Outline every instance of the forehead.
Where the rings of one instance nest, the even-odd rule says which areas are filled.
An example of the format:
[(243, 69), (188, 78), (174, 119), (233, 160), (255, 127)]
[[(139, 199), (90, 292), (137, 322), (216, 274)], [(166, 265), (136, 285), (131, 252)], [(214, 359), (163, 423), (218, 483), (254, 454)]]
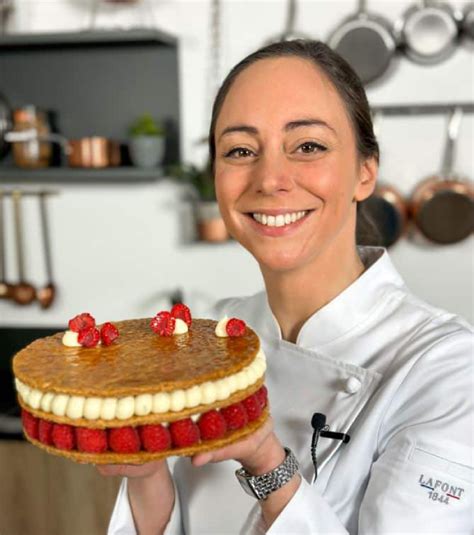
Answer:
[(230, 123), (249, 123), (258, 127), (259, 120), (268, 125), (270, 120), (277, 122), (315, 116), (331, 123), (333, 127), (351, 129), (347, 112), (344, 104), (336, 89), (327, 77), (318, 67), (307, 59), (282, 57), (257, 61), (240, 73), (234, 81), (225, 99), (216, 124), (216, 133)]

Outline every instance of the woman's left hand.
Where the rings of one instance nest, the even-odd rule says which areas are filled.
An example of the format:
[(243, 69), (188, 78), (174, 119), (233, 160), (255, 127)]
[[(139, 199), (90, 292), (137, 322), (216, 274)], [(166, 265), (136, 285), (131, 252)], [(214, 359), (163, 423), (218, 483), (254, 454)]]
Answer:
[(254, 475), (260, 475), (269, 471), (281, 464), (285, 457), (285, 452), (281, 444), (273, 430), (273, 421), (270, 416), (262, 427), (244, 439), (240, 441), (220, 449), (195, 455), (192, 459), (193, 466), (201, 466), (210, 462), (218, 462), (231, 459), (234, 459), (241, 463), (246, 470)]

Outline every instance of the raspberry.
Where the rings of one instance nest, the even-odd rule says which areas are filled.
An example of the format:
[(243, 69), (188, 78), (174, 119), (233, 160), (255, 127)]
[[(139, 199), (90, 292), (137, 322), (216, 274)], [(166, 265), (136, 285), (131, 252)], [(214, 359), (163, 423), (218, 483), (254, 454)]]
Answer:
[(76, 332), (79, 332), (80, 330), (88, 327), (91, 328), (95, 327), (95, 319), (88, 313), (84, 313), (77, 315), (69, 321), (69, 330)]
[(238, 402), (227, 407), (222, 408), (220, 412), (223, 416), (227, 424), (228, 430), (234, 430), (239, 429), (245, 426), (248, 422), (248, 418), (247, 413), (242, 403)]
[(104, 345), (109, 346), (113, 341), (119, 337), (119, 332), (115, 325), (109, 322), (105, 322), (101, 328), (100, 332), (101, 340)]
[(94, 327), (87, 327), (80, 330), (78, 336), (78, 342), (83, 346), (89, 348), (95, 347), (99, 343), (100, 339), (100, 334), (98, 329)]
[(170, 313), (172, 317), (181, 319), (182, 320), (190, 327), (192, 322), (192, 319), (190, 309), (185, 305), (181, 303), (176, 303), (172, 308)]
[(66, 450), (70, 450), (74, 449), (75, 445), (75, 439), (74, 432), (72, 427), (66, 424), (60, 424), (54, 423), (52, 431), (52, 439), (54, 446), (60, 449)]
[(171, 437), (168, 428), (160, 424), (153, 425), (145, 425), (138, 428), (140, 439), (144, 449), (150, 452), (156, 452), (166, 450), (171, 447)]
[(244, 335), (246, 330), (246, 325), (244, 321), (236, 318), (232, 318), (228, 320), (226, 326), (226, 330), (227, 334), (231, 337), (239, 337)]
[(245, 408), (248, 417), (248, 421), (251, 422), (258, 419), (262, 413), (263, 408), (262, 407), (259, 400), (255, 394), (254, 394), (242, 400), (242, 403)]
[(134, 453), (140, 451), (140, 439), (137, 431), (134, 427), (129, 426), (125, 427), (115, 428), (108, 429), (108, 440), (110, 449), (115, 452), (120, 453)]
[(40, 419), (39, 424), (39, 441), (46, 445), (53, 445), (52, 432), (53, 427), (54, 423), (49, 421)]
[(150, 321), (150, 326), (153, 331), (161, 336), (172, 336), (174, 330), (175, 324), (175, 318), (171, 316), (169, 312), (165, 311), (161, 311)]
[(76, 437), (78, 450), (83, 452), (100, 453), (105, 452), (108, 448), (106, 431), (102, 429), (96, 429), (81, 427), (76, 427)]
[(181, 420), (177, 421), (170, 424), (170, 431), (173, 444), (176, 447), (183, 447), (190, 446), (198, 442), (199, 442), (200, 436), (199, 427), (193, 422), (191, 418)]
[(255, 394), (262, 408), (262, 409), (267, 405), (268, 401), (268, 393), (267, 389), (264, 384), (261, 387)]
[(200, 428), (201, 437), (203, 440), (207, 440), (220, 438), (224, 436), (227, 430), (227, 426), (226, 422), (224, 418), (220, 412), (216, 410), (211, 410), (201, 415), (198, 422), (199, 430)]
[(21, 409), (21, 416), (23, 427), (25, 432), (30, 438), (34, 439), (38, 439), (38, 435), (39, 419), (24, 409)]

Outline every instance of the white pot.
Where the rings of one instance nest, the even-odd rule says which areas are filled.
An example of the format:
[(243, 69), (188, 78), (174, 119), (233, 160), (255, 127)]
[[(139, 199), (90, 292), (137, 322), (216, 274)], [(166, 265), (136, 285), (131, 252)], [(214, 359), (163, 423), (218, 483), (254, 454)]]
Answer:
[(129, 150), (132, 161), (135, 166), (143, 168), (153, 168), (159, 165), (162, 161), (164, 153), (165, 143), (165, 138), (156, 136), (133, 136), (129, 142)]

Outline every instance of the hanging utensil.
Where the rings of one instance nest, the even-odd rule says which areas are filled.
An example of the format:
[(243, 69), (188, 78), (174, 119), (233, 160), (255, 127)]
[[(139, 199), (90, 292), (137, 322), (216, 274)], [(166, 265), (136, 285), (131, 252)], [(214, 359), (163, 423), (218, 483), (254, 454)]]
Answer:
[(408, 219), (408, 212), (405, 200), (399, 191), (394, 187), (388, 184), (380, 183), (376, 187), (372, 195), (363, 202), (363, 208), (366, 214), (374, 223), (380, 235), (380, 240), (365, 239), (361, 245), (380, 245), (388, 248), (394, 245), (406, 232)]
[(452, 113), (448, 126), (447, 141), (441, 174), (427, 178), (418, 185), (412, 195), (411, 209), (413, 218), (418, 228), (427, 239), (439, 244), (450, 244), (458, 242), (466, 238), (474, 232), (474, 187), (472, 183), (456, 176), (453, 171), (453, 166), (455, 146), (458, 137), (462, 113), (461, 108), (456, 108)]
[(12, 290), (12, 285), (7, 282), (6, 277), (6, 251), (4, 217), (4, 194), (3, 190), (0, 190), (0, 298), (10, 298)]
[(400, 38), (404, 52), (409, 59), (420, 64), (434, 64), (444, 61), (454, 52), (457, 43), (459, 30), (458, 15), (450, 5), (435, 1), (425, 0), (416, 5), (412, 6), (403, 14), (401, 23), (398, 23)]
[(328, 45), (342, 56), (353, 68), (365, 85), (380, 78), (388, 71), (397, 48), (396, 38), (392, 31), (392, 24), (382, 16), (369, 13), (366, 8), (366, 0), (359, 0), (357, 13), (349, 17), (331, 34), (328, 40)]
[(463, 10), (461, 26), (461, 30), (462, 34), (468, 37), (469, 39), (474, 40), (474, 2), (469, 2)]
[(283, 33), (276, 36), (266, 41), (265, 44), (268, 45), (277, 42), (292, 40), (297, 39), (311, 39), (311, 37), (305, 34), (300, 33), (295, 30), (297, 17), (298, 13), (298, 7), (297, 0), (287, 0), (287, 9), (285, 27)]
[(10, 146), (8, 142), (6, 141), (5, 136), (11, 128), (12, 121), (11, 118), (11, 109), (9, 104), (5, 96), (0, 92), (0, 160), (9, 152)]
[(36, 292), (34, 287), (29, 283), (25, 281), (24, 264), (23, 234), (21, 208), (21, 191), (15, 189), (12, 194), (14, 214), (16, 251), (17, 255), (18, 275), (19, 279), (18, 283), (13, 286), (12, 291), (12, 299), (19, 304), (25, 305), (31, 303), (35, 298)]
[(13, 11), (13, 0), (0, 0), (0, 34), (6, 34), (7, 24), (8, 20)]
[[(378, 231), (378, 235), (361, 237), (361, 240), (357, 242), (362, 245), (381, 245), (388, 248), (392, 246), (403, 236), (407, 229), (408, 217), (408, 209), (406, 201), (398, 189), (391, 185), (378, 181), (375, 190), (371, 196), (361, 203), (361, 208), (366, 216), (372, 221)], [(377, 111), (373, 117), (373, 123), (374, 133), (379, 136), (382, 113)]]
[(49, 230), (46, 208), (46, 192), (40, 192), (38, 197), (40, 206), (41, 223), (43, 243), (43, 247), (45, 258), (45, 263), (47, 278), (47, 285), (37, 290), (36, 297), (43, 309), (49, 308), (54, 300), (56, 293), (56, 289), (53, 283), (52, 260), (50, 243)]

